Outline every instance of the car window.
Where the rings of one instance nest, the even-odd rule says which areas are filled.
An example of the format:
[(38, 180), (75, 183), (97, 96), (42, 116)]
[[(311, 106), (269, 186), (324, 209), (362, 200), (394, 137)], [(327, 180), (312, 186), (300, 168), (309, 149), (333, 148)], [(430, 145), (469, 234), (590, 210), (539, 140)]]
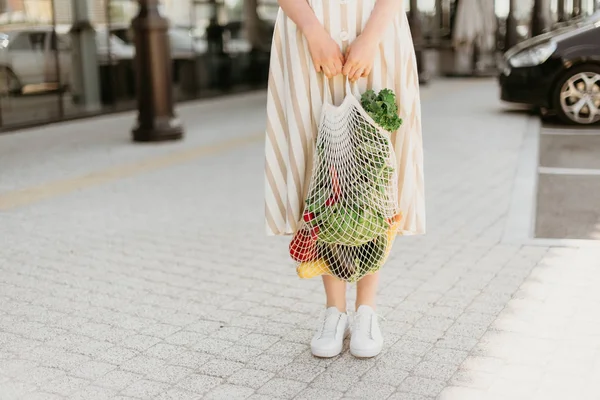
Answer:
[(132, 29), (128, 28), (111, 28), (111, 33), (123, 41), (124, 43), (133, 45), (134, 40), (133, 33)]
[(177, 29), (171, 29), (168, 31), (171, 47), (174, 49), (189, 49), (193, 48), (194, 44), (193, 39), (188, 31)]
[(32, 32), (28, 34), (30, 42), (31, 42), (32, 49), (36, 51), (43, 51), (45, 50), (45, 46), (46, 38), (48, 33), (46, 32)]
[(26, 32), (20, 32), (15, 35), (10, 39), (9, 48), (12, 50), (33, 50), (33, 46), (28, 33)]
[(67, 34), (58, 34), (54, 32), (53, 31), (51, 38), (52, 38), (51, 43), (51, 50), (56, 51), (54, 50), (65, 51), (70, 51), (71, 49), (71, 43), (70, 36)]
[(98, 30), (96, 33), (96, 41), (97, 47), (102, 48), (107, 48), (109, 44), (108, 42), (110, 41), (110, 46), (115, 49), (119, 48), (128, 47), (128, 46), (124, 41), (113, 34), (108, 37), (106, 30)]

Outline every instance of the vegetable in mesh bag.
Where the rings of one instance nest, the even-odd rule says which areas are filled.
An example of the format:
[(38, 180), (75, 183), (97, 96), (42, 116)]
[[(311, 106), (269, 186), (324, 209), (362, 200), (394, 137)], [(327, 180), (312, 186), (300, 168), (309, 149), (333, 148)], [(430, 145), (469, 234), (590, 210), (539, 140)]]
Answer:
[[(377, 94), (370, 90), (362, 95), (360, 104), (352, 107), (363, 108), (362, 112), (351, 109), (344, 114), (338, 113), (326, 121), (325, 128), (320, 127), (315, 162), (301, 229), (297, 232), (290, 246), (290, 254), (299, 264), (298, 275), (304, 278), (325, 274), (330, 274), (351, 282), (379, 269), (385, 260), (395, 234), (389, 237), (393, 218), (397, 215), (395, 193), (395, 160), (388, 137), (382, 134), (373, 121), (381, 128), (390, 131), (396, 131), (401, 123), (393, 92), (387, 88)], [(327, 126), (327, 122), (335, 124), (344, 122), (342, 129)], [(365, 111), (372, 120), (360, 114)]]

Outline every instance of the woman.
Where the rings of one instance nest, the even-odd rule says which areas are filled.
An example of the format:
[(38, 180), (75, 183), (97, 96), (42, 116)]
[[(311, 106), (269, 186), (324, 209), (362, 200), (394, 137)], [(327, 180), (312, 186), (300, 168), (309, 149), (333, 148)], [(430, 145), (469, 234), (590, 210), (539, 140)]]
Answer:
[[(339, 104), (345, 96), (345, 78), (356, 83), (361, 94), (368, 89), (380, 90), (387, 87), (395, 92), (403, 125), (391, 137), (397, 160), (399, 208), (403, 217), (399, 233), (404, 235), (425, 233), (425, 218), (420, 105), (417, 70), (412, 40), (402, 0), (279, 0), (280, 8), (275, 28), (272, 46), (267, 107), (266, 164), (266, 225), (268, 235), (293, 235), (299, 227), (310, 180), (314, 147), (323, 99), (323, 83), (329, 84), (334, 103)], [(381, 352), (383, 341), (375, 308), (378, 277), (378, 273), (364, 276), (357, 284), (356, 311), (351, 329), (346, 308), (346, 283), (332, 276), (323, 276), (326, 298), (326, 311), (311, 343), (312, 354), (321, 357), (332, 357), (340, 354), (345, 333), (351, 330), (350, 352), (357, 357), (373, 357)]]

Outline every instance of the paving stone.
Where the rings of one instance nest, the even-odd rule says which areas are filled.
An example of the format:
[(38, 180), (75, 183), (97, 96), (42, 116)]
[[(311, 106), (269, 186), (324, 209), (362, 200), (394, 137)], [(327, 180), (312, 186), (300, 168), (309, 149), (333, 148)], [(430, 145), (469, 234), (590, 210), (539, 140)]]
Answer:
[(282, 368), (277, 374), (278, 377), (286, 378), (302, 382), (309, 383), (314, 380), (317, 376), (326, 371), (326, 368), (308, 364), (304, 363), (291, 363)]
[(403, 392), (397, 392), (393, 394), (386, 400), (432, 400), (435, 398), (433, 397), (420, 395), (420, 394), (411, 393)]
[(222, 378), (212, 376), (197, 374), (193, 374), (184, 378), (176, 384), (181, 388), (192, 392), (199, 393), (204, 393), (219, 385), (223, 382)]
[(292, 330), (285, 335), (285, 340), (292, 342), (304, 344), (310, 343), (310, 339), (311, 340), (314, 333), (312, 330), (306, 329), (301, 329), (297, 328)]
[(168, 384), (156, 382), (151, 380), (143, 379), (135, 382), (128, 386), (123, 390), (122, 390), (121, 394), (138, 398), (151, 399), (155, 398), (161, 393), (167, 391), (170, 387)]
[(365, 398), (379, 398), (384, 399), (388, 397), (393, 393), (395, 389), (393, 386), (380, 383), (374, 385), (370, 382), (359, 381), (352, 385), (349, 389), (345, 394), (345, 396), (355, 397), (364, 399)]
[(251, 347), (255, 347), (263, 350), (269, 348), (277, 342), (281, 340), (279, 336), (260, 334), (249, 334), (237, 342), (237, 344), (242, 345), (250, 346)]
[(200, 333), (192, 331), (180, 330), (168, 336), (164, 339), (166, 342), (174, 345), (189, 346), (195, 345), (197, 343), (206, 338), (206, 336)]
[(311, 384), (311, 387), (342, 392), (347, 391), (356, 381), (358, 377), (339, 373), (333, 373), (328, 371), (315, 378)]
[(111, 371), (115, 370), (117, 367), (111, 364), (100, 362), (94, 361), (90, 361), (85, 363), (71, 372), (74, 376), (86, 379), (93, 380), (97, 379)]
[(252, 332), (252, 330), (238, 327), (230, 327), (226, 326), (226, 327), (221, 328), (210, 334), (211, 337), (235, 342), (246, 336)]
[(454, 319), (450, 318), (434, 316), (425, 316), (414, 323), (415, 328), (428, 329), (432, 329), (444, 331), (448, 329), (455, 322)]
[(328, 390), (320, 388), (313, 388), (309, 387), (301, 391), (295, 398), (297, 400), (336, 400), (341, 398), (344, 394), (338, 391)]
[(47, 391), (53, 393), (58, 394), (64, 396), (68, 396), (73, 393), (89, 385), (90, 381), (84, 379), (67, 376), (63, 376), (50, 381), (47, 386)]
[(57, 378), (65, 375), (64, 371), (54, 368), (38, 366), (28, 370), (24, 375), (20, 375), (21, 378), (25, 376), (28, 383), (38, 386), (40, 386), (44, 383)]
[(446, 335), (435, 343), (435, 347), (452, 349), (465, 351), (469, 352), (470, 350), (474, 348), (478, 341), (476, 338), (474, 338), (463, 336), (458, 336)]
[(151, 357), (145, 355), (141, 355), (126, 361), (120, 365), (120, 369), (131, 372), (139, 374), (145, 375), (154, 371), (161, 371), (164, 366), (164, 361), (157, 358)]
[(472, 338), (480, 338), (487, 330), (487, 326), (481, 325), (477, 325), (469, 323), (456, 323), (451, 327), (449, 328), (447, 332), (449, 335), (464, 336)]
[(108, 349), (97, 355), (96, 360), (106, 362), (112, 364), (119, 365), (135, 357), (139, 352), (135, 350), (119, 346), (115, 346)]
[(235, 400), (240, 399), (246, 399), (254, 393), (254, 389), (247, 387), (235, 385), (228, 384), (224, 384), (215, 388), (206, 394), (204, 397), (206, 400), (212, 399), (216, 400), (227, 399)]
[(170, 389), (155, 396), (155, 400), (198, 400), (202, 398), (201, 394), (175, 387)]
[(247, 363), (251, 361), (255, 357), (263, 353), (263, 350), (257, 348), (246, 346), (233, 345), (220, 353), (219, 357), (227, 360), (240, 362)]
[(269, 347), (265, 352), (265, 354), (270, 354), (278, 356), (289, 357), (294, 357), (298, 355), (304, 351), (308, 348), (308, 344), (302, 344), (284, 341), (280, 341)]
[(390, 351), (398, 352), (418, 356), (422, 356), (428, 352), (433, 346), (432, 343), (420, 341), (412, 338), (403, 338), (390, 347)]
[(112, 389), (118, 391), (120, 391), (134, 382), (141, 379), (142, 375), (133, 373), (128, 371), (118, 370), (113, 370), (93, 381), (95, 385)]
[(342, 356), (338, 358), (327, 368), (328, 372), (335, 373), (345, 374), (354, 376), (359, 377), (374, 366), (376, 362), (376, 359), (359, 359), (352, 356), (348, 353), (342, 354)]
[(255, 393), (247, 399), (251, 400), (281, 400), (282, 398), (269, 395), (267, 395)]
[(446, 386), (444, 381), (436, 380), (431, 379), (422, 377), (414, 376), (410, 376), (403, 381), (398, 388), (398, 391), (419, 394), (421, 395), (434, 397), (439, 395), (439, 394), (443, 389)]
[(146, 377), (155, 381), (167, 383), (174, 384), (180, 381), (194, 372), (192, 369), (180, 366), (166, 365), (159, 369), (153, 369), (146, 374)]
[(467, 357), (468, 353), (463, 351), (451, 349), (435, 348), (428, 352), (424, 357), (424, 361), (431, 361), (441, 363), (458, 365), (462, 363)]
[(421, 357), (415, 355), (394, 351), (389, 351), (379, 356), (381, 357), (376, 361), (378, 365), (389, 368), (401, 369), (406, 371), (410, 371), (421, 361)]
[(410, 328), (406, 333), (407, 338), (415, 340), (423, 341), (431, 343), (434, 343), (444, 336), (444, 331), (432, 329)]
[(108, 400), (114, 398), (116, 394), (115, 390), (103, 387), (93, 386), (91, 385), (86, 387), (81, 390), (74, 393), (70, 398), (77, 400)]
[(454, 364), (448, 364), (442, 363), (435, 361), (423, 361), (414, 368), (412, 372), (415, 376), (418, 376), (441, 381), (446, 381), (452, 377), (454, 373), (458, 370), (458, 366)]
[(64, 398), (63, 397), (53, 393), (43, 392), (32, 392), (27, 394), (27, 399), (34, 400), (61, 400)]
[(210, 354), (197, 351), (187, 351), (169, 359), (167, 362), (169, 365), (173, 365), (197, 369), (215, 357)]
[(231, 342), (218, 339), (206, 338), (196, 343), (193, 347), (195, 350), (204, 352), (215, 355), (221, 354), (220, 353), (233, 345), (233, 343)]
[(187, 349), (185, 347), (173, 345), (165, 343), (158, 343), (145, 351), (144, 353), (150, 357), (154, 357), (165, 360), (175, 357), (180, 354), (184, 353)]
[(382, 365), (376, 365), (376, 366), (367, 371), (361, 378), (362, 381), (372, 383), (381, 383), (391, 385), (397, 387), (409, 374), (406, 370), (390, 368)]
[(276, 372), (280, 370), (280, 369), (294, 361), (294, 359), (292, 358), (277, 356), (267, 354), (263, 354), (258, 356), (250, 361), (249, 366), (262, 370), (272, 372)]
[(277, 378), (273, 378), (260, 388), (258, 389), (257, 393), (280, 397), (285, 398), (292, 398), (295, 396), (307, 386), (305, 383), (288, 379)]
[(161, 323), (155, 323), (143, 328), (139, 332), (142, 334), (157, 337), (161, 339), (165, 339), (170, 336), (174, 335), (177, 332), (181, 330), (181, 327), (175, 326), (169, 324)]
[(197, 373), (225, 378), (233, 374), (238, 370), (243, 368), (244, 364), (242, 363), (220, 359), (212, 359), (197, 369)]
[(249, 387), (255, 389), (257, 389), (262, 386), (274, 376), (275, 374), (271, 372), (264, 371), (246, 368), (238, 370), (228, 377), (227, 381), (232, 384)]

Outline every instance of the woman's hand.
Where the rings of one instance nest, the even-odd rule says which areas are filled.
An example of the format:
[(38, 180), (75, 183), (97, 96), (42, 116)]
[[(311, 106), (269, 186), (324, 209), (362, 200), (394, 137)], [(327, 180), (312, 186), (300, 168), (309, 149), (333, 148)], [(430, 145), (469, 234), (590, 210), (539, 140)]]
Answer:
[(304, 32), (304, 34), (307, 40), (309, 49), (314, 66), (317, 72), (322, 71), (329, 79), (342, 73), (342, 68), (344, 64), (344, 58), (339, 46), (331, 37), (327, 31), (320, 25), (318, 25)]
[(342, 70), (342, 73), (347, 76), (349, 80), (353, 82), (359, 79), (359, 78), (368, 76), (371, 71), (378, 47), (378, 41), (375, 40), (368, 36), (360, 35), (346, 48), (345, 63)]

